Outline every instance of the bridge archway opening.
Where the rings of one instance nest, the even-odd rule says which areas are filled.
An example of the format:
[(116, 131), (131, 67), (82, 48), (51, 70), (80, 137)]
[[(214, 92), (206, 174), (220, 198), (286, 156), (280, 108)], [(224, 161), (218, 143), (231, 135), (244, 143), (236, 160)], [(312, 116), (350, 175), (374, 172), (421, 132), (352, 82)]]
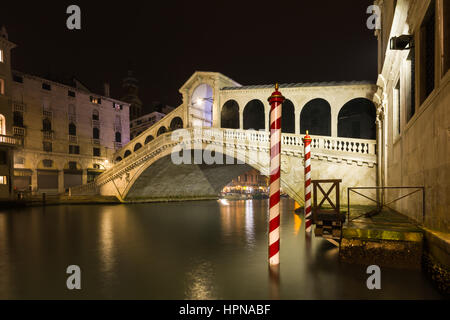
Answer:
[(376, 130), (375, 126), (376, 110), (373, 102), (365, 98), (356, 98), (347, 102), (340, 110), (338, 116), (338, 136), (341, 137), (353, 138), (370, 139), (376, 139)]
[(130, 150), (126, 150), (124, 154), (124, 158), (126, 158), (131, 155), (131, 151)]
[(136, 143), (136, 145), (134, 147), (134, 152), (135, 152), (142, 148), (142, 147), (141, 143)]
[(306, 130), (308, 130), (310, 135), (331, 136), (331, 108), (329, 103), (325, 99), (317, 98), (306, 103), (301, 112), (300, 117), (300, 134), (306, 134)]
[(265, 130), (265, 114), (264, 105), (259, 99), (250, 100), (246, 105), (244, 109), (243, 118), (243, 129), (246, 130), (250, 129), (259, 130)]
[[(170, 155), (165, 156), (148, 165), (131, 183), (128, 191), (125, 196), (125, 199), (130, 200), (137, 198), (141, 199), (162, 198), (173, 196), (196, 199), (201, 198), (216, 198), (226, 185), (233, 181), (237, 177), (252, 169), (252, 166), (248, 164), (240, 164), (237, 160), (233, 158), (233, 164), (216, 164), (206, 164), (203, 159), (201, 164), (195, 164), (195, 154), (205, 150), (190, 150), (190, 163), (175, 164)], [(221, 157), (225, 160), (227, 156), (221, 153), (217, 153), (217, 157)]]
[(157, 136), (159, 136), (167, 132), (167, 131), (166, 127), (163, 126), (159, 128), (157, 132)]
[(147, 144), (153, 140), (154, 140), (154, 137), (151, 135), (150, 135), (146, 137), (144, 144)]
[(179, 117), (175, 117), (171, 120), (170, 125), (170, 130), (173, 131), (178, 129), (182, 129), (183, 127), (183, 120)]
[(197, 86), (194, 90), (191, 97), (190, 110), (189, 115), (190, 113), (191, 125), (194, 127), (198, 126), (203, 127), (212, 127), (213, 121), (213, 91), (212, 87), (204, 83)]
[[(282, 133), (295, 133), (295, 108), (292, 102), (288, 99), (287, 99), (283, 102), (282, 107), (282, 117), (281, 121)], [(268, 127), (270, 131), (270, 124), (271, 120), (270, 118), (270, 114), (269, 112)]]
[(120, 162), (121, 160), (122, 162), (122, 159), (119, 155), (115, 160), (116, 163)]
[(239, 121), (239, 107), (238, 103), (234, 100), (229, 100), (223, 105), (221, 113), (221, 128), (239, 129), (240, 128)]

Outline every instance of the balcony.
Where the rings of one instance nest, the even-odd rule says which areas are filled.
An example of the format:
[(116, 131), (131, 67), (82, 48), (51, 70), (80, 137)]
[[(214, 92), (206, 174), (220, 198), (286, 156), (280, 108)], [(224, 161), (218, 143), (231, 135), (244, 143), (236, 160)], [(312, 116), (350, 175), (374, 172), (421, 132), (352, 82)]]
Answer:
[(92, 139), (92, 144), (95, 145), (100, 145), (100, 139)]
[(16, 101), (12, 101), (13, 111), (13, 112), (17, 111), (22, 112), (26, 112), (26, 105), (24, 103)]
[(13, 135), (16, 136), (20, 137), (24, 137), (26, 133), (26, 129), (22, 127), (13, 126)]
[(22, 140), (19, 138), (11, 136), (1, 135), (0, 136), (0, 144), (4, 144), (12, 146), (18, 146), (22, 145)]
[(69, 135), (68, 137), (69, 143), (74, 144), (78, 144), (78, 137), (74, 135)]
[(53, 140), (53, 131), (42, 131), (43, 135), (43, 139), (48, 141), (51, 140), (49, 141)]
[(52, 118), (52, 111), (48, 110), (43, 110), (43, 116), (45, 117)]
[(68, 118), (69, 122), (71, 122), (76, 123), (77, 119), (77, 118), (76, 114), (68, 114)]

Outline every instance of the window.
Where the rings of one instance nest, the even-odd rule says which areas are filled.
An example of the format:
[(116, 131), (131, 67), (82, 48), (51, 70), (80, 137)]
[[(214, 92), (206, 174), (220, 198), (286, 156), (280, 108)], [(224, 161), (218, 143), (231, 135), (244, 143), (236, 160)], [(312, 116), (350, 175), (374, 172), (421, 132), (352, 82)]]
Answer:
[(4, 95), (4, 83), (5, 83), (3, 79), (0, 78), (0, 95)]
[(6, 127), (5, 118), (1, 113), (0, 115), (0, 133), (1, 135), (5, 135), (6, 133)]
[(0, 185), (6, 185), (7, 183), (7, 177), (5, 176), (0, 176)]
[(394, 90), (394, 117), (394, 128), (395, 136), (399, 135), (401, 131), (401, 108), (400, 87), (400, 80), (399, 80)]
[(51, 168), (53, 165), (53, 160), (48, 159), (44, 159), (46, 160), (43, 160), (43, 166), (46, 168)]
[(46, 152), (52, 152), (52, 143), (50, 142), (44, 141), (43, 144), (43, 151)]
[(101, 166), (98, 164), (93, 164), (93, 168), (99, 170), (97, 169), (101, 169)]
[(99, 139), (100, 135), (99, 129), (95, 127), (93, 129), (93, 139)]
[(20, 111), (14, 111), (13, 116), (13, 125), (16, 127), (23, 127), (23, 113)]
[(117, 103), (113, 103), (113, 108), (117, 110), (122, 110), (123, 108), (123, 106)]
[(68, 96), (71, 97), (76, 97), (76, 95), (74, 91), (68, 90)]
[(3, 63), (4, 61), (4, 54), (2, 49), (0, 49), (0, 62)]
[(99, 118), (99, 114), (98, 110), (93, 110), (92, 118), (93, 120), (97, 120), (98, 122)]
[(422, 23), (420, 31), (420, 85), (420, 103), (423, 103), (430, 94), (435, 89), (435, 1), (433, 0), (429, 7)]
[(14, 164), (23, 165), (25, 164), (25, 160), (24, 157), (15, 157), (14, 162)]
[(7, 152), (5, 151), (0, 151), (0, 165), (4, 165), (7, 164)]
[(69, 154), (80, 154), (80, 149), (78, 145), (69, 145)]
[(69, 161), (68, 164), (69, 170), (77, 170), (77, 162), (73, 161)]
[(101, 104), (101, 99), (99, 98), (95, 98), (97, 97), (90, 96), (90, 101), (95, 104)]
[(415, 92), (416, 94), (415, 85), (415, 52), (414, 47), (410, 52), (408, 57), (406, 61), (406, 90), (409, 94), (406, 95), (406, 120), (407, 122), (412, 118), (415, 113)]
[(69, 126), (69, 135), (74, 136), (76, 136), (76, 125), (74, 123), (70, 123)]
[(122, 142), (122, 134), (120, 132), (116, 132), (116, 142)]
[(23, 78), (22, 76), (14, 75), (13, 76), (13, 81), (20, 83), (23, 83)]
[(101, 148), (93, 148), (93, 156), (101, 157), (99, 156), (101, 156), (100, 149)]
[(43, 131), (52, 131), (51, 121), (47, 118), (44, 118), (43, 121)]
[(442, 27), (443, 33), (443, 75), (445, 75), (450, 68), (450, 2), (448, 1), (442, 1), (443, 7), (443, 29)]
[(46, 83), (42, 83), (42, 89), (50, 91), (51, 89), (51, 85)]

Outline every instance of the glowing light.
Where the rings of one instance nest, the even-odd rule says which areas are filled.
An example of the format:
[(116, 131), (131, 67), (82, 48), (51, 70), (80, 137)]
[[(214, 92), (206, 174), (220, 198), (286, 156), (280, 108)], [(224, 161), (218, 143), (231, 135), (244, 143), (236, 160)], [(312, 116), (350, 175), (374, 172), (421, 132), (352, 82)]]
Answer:
[(227, 205), (225, 206), (229, 205), (229, 201), (226, 199), (220, 199), (219, 201), (221, 205)]
[(199, 98), (196, 100), (196, 104), (201, 104), (203, 100), (200, 98)]

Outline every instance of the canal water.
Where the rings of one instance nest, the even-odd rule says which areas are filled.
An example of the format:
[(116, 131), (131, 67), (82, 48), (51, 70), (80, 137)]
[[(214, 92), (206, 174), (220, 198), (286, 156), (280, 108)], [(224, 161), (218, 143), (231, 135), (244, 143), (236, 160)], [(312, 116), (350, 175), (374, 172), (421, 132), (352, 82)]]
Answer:
[[(281, 209), (281, 263), (278, 272), (269, 271), (267, 263), (267, 200), (182, 202), (123, 205), (84, 205), (36, 207), (0, 211), (0, 299), (279, 299), (418, 299), (441, 298), (421, 272), (381, 268), (381, 290), (368, 290), (366, 266), (339, 264), (337, 248), (325, 240), (316, 238), (305, 239), (303, 219), (294, 213), (294, 202), (283, 198)], [(69, 291), (66, 286), (66, 270), (69, 265), (78, 265), (81, 269), (81, 290)]]

